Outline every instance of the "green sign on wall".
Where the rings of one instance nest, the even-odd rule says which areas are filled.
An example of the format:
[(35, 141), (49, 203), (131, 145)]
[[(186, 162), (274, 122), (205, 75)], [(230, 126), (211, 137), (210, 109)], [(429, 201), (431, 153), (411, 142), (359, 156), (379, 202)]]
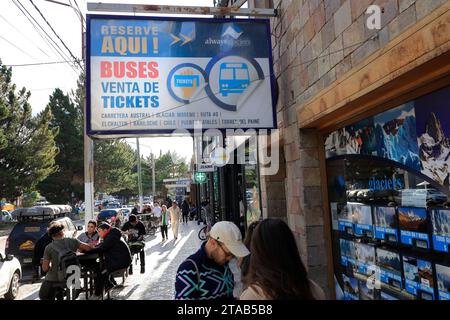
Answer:
[(205, 183), (207, 179), (206, 173), (202, 172), (195, 172), (194, 177), (194, 181), (197, 183)]

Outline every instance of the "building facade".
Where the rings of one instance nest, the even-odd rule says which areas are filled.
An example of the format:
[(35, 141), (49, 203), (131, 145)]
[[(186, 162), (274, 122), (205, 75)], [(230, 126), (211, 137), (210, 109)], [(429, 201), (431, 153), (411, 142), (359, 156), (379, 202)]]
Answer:
[[(396, 108), (402, 107), (418, 112), (419, 100), (438, 101), (428, 95), (445, 89), (450, 83), (450, 0), (291, 0), (255, 1), (248, 1), (248, 7), (277, 8), (277, 17), (271, 18), (272, 48), (275, 75), (279, 91), (277, 107), (277, 124), (280, 131), (280, 169), (276, 175), (261, 177), (262, 208), (264, 217), (280, 217), (287, 221), (297, 239), (301, 255), (311, 277), (326, 291), (328, 298), (336, 298), (335, 284), (342, 286), (347, 279), (336, 279), (339, 267), (339, 245), (333, 225), (332, 213), (337, 210), (332, 176), (334, 164), (344, 170), (346, 163), (336, 164), (329, 159), (340, 155), (349, 164), (346, 155), (363, 154), (391, 160), (394, 168), (387, 174), (391, 184), (384, 179), (385, 189), (394, 189), (392, 181), (399, 166), (408, 172), (410, 164), (388, 152), (382, 155), (375, 145), (373, 151), (360, 134), (365, 129), (374, 129), (377, 120)], [(415, 177), (420, 176), (422, 185), (433, 184), (448, 196), (448, 187), (431, 173), (424, 172), (424, 162), (416, 159)], [(370, 179), (373, 187), (379, 177), (372, 177), (377, 167), (387, 167), (379, 164), (357, 162), (350, 164), (350, 171), (367, 167), (374, 170), (365, 176), (369, 185), (359, 189), (370, 189)], [(380, 10), (381, 25), (375, 29), (367, 28), (367, 21), (375, 16), (365, 13), (370, 5), (377, 5)], [(349, 175), (343, 175), (344, 201), (350, 202), (349, 192), (359, 188), (351, 185)], [(385, 133), (393, 124), (394, 135), (404, 122), (404, 118), (399, 122), (384, 122)], [(344, 149), (339, 152), (339, 139), (345, 140)], [(404, 149), (409, 152), (415, 148), (413, 143)], [(396, 208), (403, 203), (386, 203)], [(396, 140), (400, 145), (406, 141)]]

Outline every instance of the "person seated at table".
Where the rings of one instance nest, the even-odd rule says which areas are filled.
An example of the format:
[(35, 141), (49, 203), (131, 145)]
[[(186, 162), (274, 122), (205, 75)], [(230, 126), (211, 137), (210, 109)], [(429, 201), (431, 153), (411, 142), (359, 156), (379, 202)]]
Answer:
[(98, 276), (97, 283), (99, 284), (95, 289), (95, 295), (100, 296), (104, 286), (107, 290), (114, 286), (114, 282), (111, 279), (111, 274), (122, 269), (126, 269), (130, 266), (132, 259), (129, 247), (122, 238), (122, 234), (120, 230), (112, 226), (107, 223), (103, 222), (97, 228), (99, 235), (103, 240), (98, 246), (90, 250), (90, 253), (95, 253), (102, 254), (104, 258), (106, 270)]
[(77, 239), (67, 238), (64, 237), (64, 225), (58, 221), (53, 221), (48, 228), (48, 234), (54, 241), (46, 246), (43, 256), (42, 269), (46, 274), (45, 279), (40, 288), (39, 297), (42, 300), (55, 300), (55, 298), (63, 300), (62, 292), (66, 285), (65, 278), (66, 276), (62, 270), (60, 270), (60, 258), (65, 252), (70, 251), (76, 252), (77, 250), (84, 251), (88, 251), (92, 248), (86, 243), (81, 242)]
[(94, 220), (90, 220), (88, 223), (87, 227), (87, 231), (83, 233), (78, 236), (78, 240), (90, 244), (97, 245), (97, 244), (99, 240), (99, 235), (97, 231), (96, 232), (97, 222)]
[[(39, 239), (36, 243), (33, 251), (32, 266), (33, 264), (34, 273), (33, 278), (35, 279), (39, 278), (40, 274), (39, 273), (39, 268), (41, 268), (42, 259), (44, 254), (45, 249), (53, 240), (51, 236), (48, 233), (49, 228), (50, 224), (49, 225), (46, 230), (46, 231)], [(41, 275), (45, 275), (44, 271)]]
[[(121, 230), (128, 233), (128, 241), (132, 254), (139, 252), (140, 257), (141, 273), (145, 273), (145, 253), (144, 249), (145, 244), (143, 243), (146, 232), (144, 224), (138, 220), (136, 215), (131, 214), (128, 221), (124, 225)], [(133, 274), (132, 265), (131, 263), (129, 271), (129, 274)], [(131, 245), (137, 242), (141, 242), (141, 244)], [(136, 251), (134, 251), (133, 247), (136, 247)]]

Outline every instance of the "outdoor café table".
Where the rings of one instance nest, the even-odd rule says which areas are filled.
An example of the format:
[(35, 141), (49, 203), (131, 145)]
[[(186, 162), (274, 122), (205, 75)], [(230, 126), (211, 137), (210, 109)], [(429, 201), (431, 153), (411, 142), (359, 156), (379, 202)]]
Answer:
[(101, 272), (102, 264), (100, 255), (96, 253), (83, 253), (77, 252), (78, 259), (80, 263), (81, 267), (82, 276), (84, 281), (84, 285), (83, 290), (86, 295), (87, 300), (89, 296), (93, 294), (94, 287), (93, 282), (95, 276), (94, 273), (97, 272)]

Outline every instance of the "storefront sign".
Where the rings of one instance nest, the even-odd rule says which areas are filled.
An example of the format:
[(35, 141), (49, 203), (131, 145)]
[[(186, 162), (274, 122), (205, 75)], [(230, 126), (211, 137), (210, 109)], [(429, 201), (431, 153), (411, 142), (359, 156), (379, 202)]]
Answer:
[(204, 129), (213, 128), (276, 128), (274, 92), (269, 20), (251, 19), (227, 20), (208, 19), (143, 17), (96, 15), (87, 15), (87, 127), (89, 136), (126, 136), (162, 133), (171, 133), (177, 129), (194, 130), (194, 121), (200, 121)]
[(194, 181), (197, 183), (205, 183), (207, 179), (207, 177), (205, 173), (201, 172), (196, 172), (194, 175)]
[(199, 173), (200, 172), (214, 172), (215, 170), (215, 166), (212, 164), (205, 164), (201, 163), (203, 164), (199, 164), (197, 169)]

